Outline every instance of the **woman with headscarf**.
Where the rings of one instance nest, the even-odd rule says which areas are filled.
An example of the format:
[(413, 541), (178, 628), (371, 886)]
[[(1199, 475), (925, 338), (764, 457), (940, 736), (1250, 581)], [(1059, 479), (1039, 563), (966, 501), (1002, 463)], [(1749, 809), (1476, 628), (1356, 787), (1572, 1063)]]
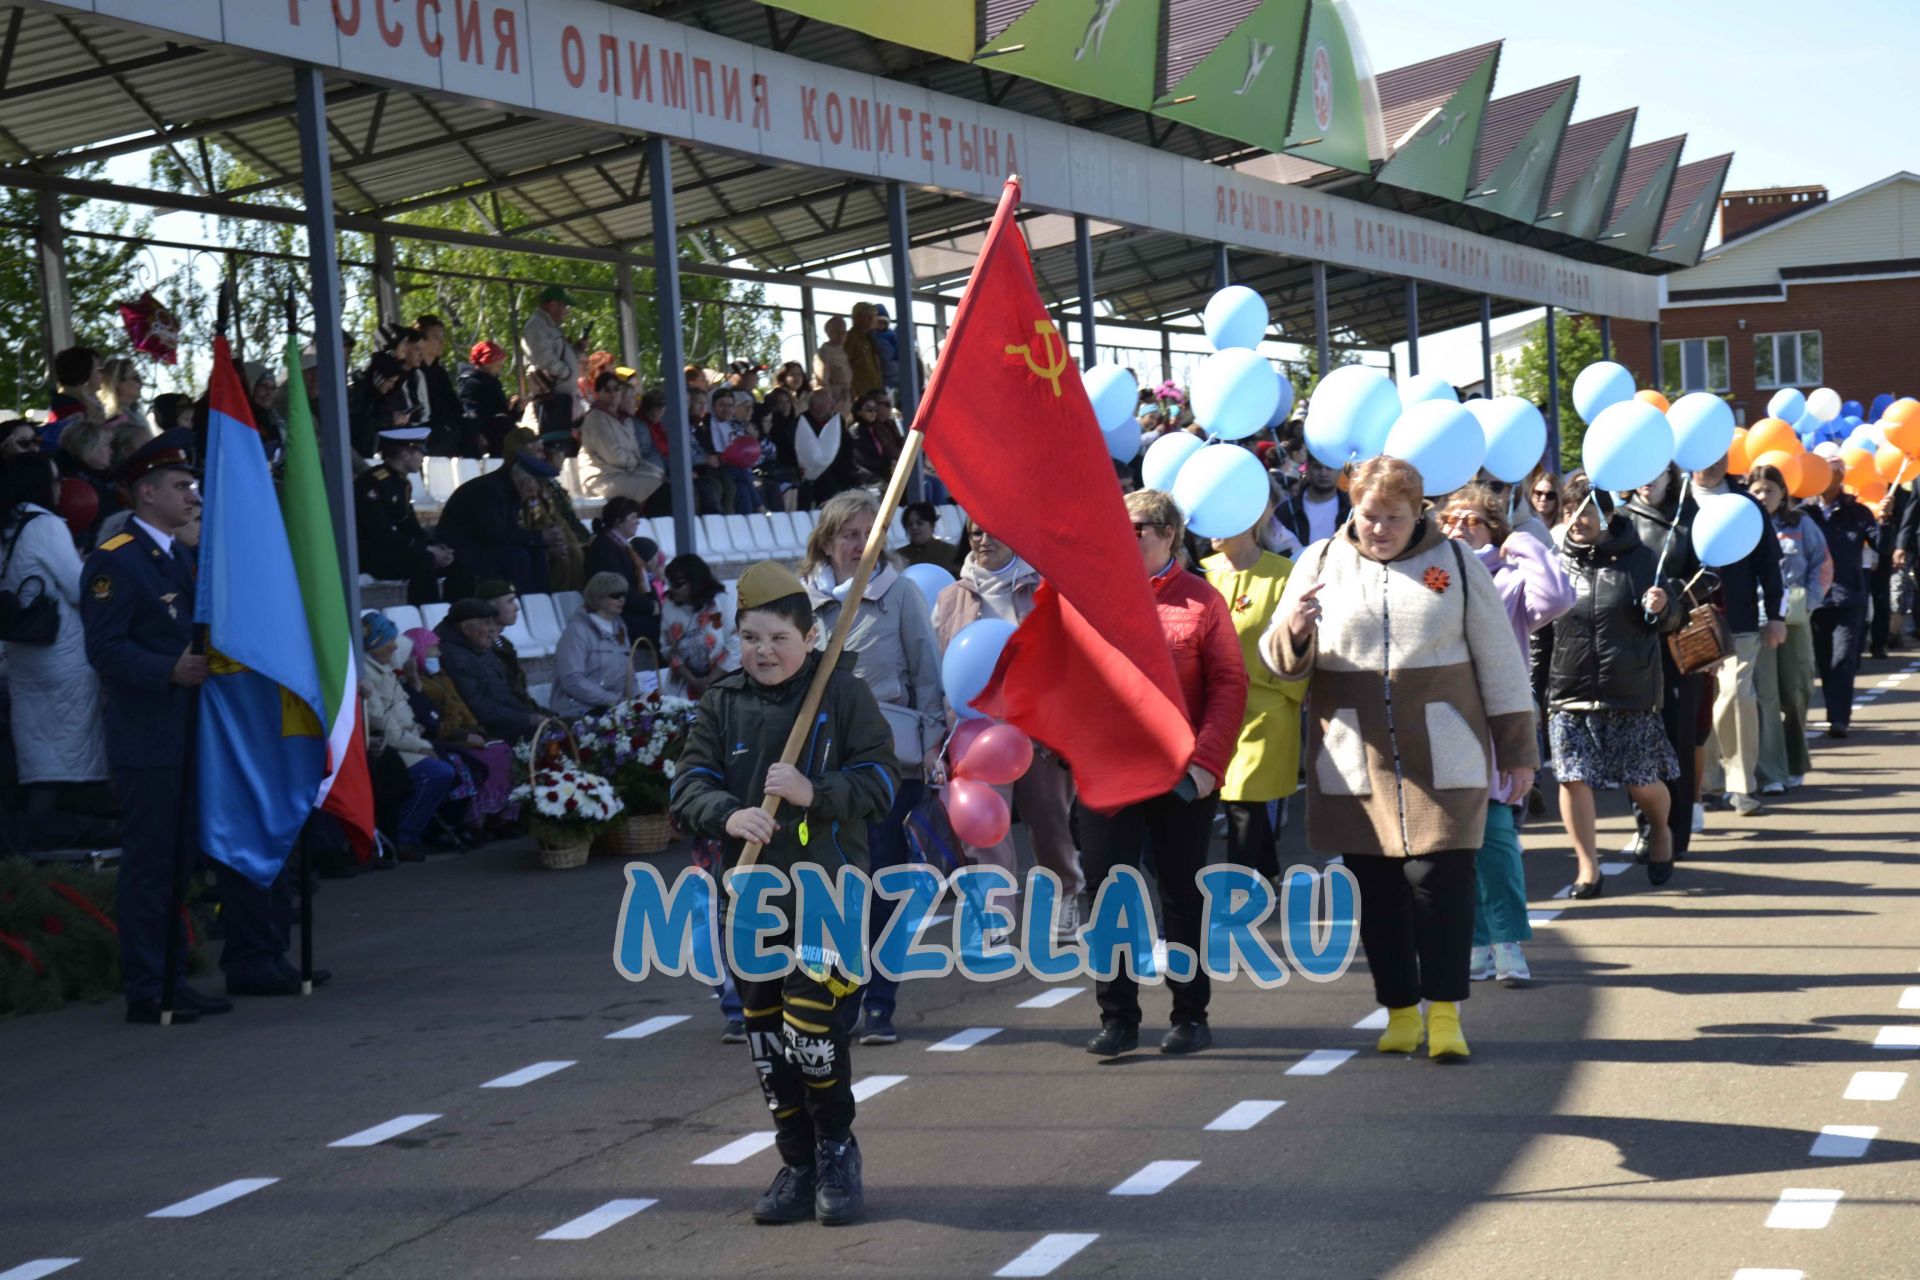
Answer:
[(403, 766), (410, 785), (407, 795), (390, 821), (397, 854), (402, 860), (419, 860), (429, 826), (456, 783), (453, 769), (440, 758), (415, 717), (405, 689), (394, 669), (405, 662), (396, 625), (381, 612), (369, 611), (362, 616), (365, 659), (360, 676), (371, 757), (392, 751)]
[[(469, 800), (466, 828), (469, 835), (482, 836), (484, 828), (502, 826), (515, 812), (509, 797), (513, 785), (509, 744), (490, 739), (441, 665), (441, 636), (434, 630), (422, 627), (404, 633), (412, 651), (402, 673), (417, 720), (430, 734), (440, 755), (466, 775), (449, 798)], [(461, 792), (470, 783), (471, 795)]]

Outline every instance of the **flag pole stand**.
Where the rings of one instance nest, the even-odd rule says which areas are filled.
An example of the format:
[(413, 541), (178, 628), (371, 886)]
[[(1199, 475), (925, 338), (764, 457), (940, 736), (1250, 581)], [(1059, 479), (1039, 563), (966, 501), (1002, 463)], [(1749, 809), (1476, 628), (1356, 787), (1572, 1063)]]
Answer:
[[(883, 496), (860, 561), (846, 591), (846, 599), (782, 752), (781, 763), (792, 765), (798, 761), (826, 687), (837, 666), (874, 569), (884, 551), (893, 516), (899, 508), (922, 451), (924, 434), (917, 426), (910, 431)], [(763, 846), (748, 842), (737, 866), (750, 866), (756, 863)], [(770, 816), (777, 814), (781, 798), (767, 794), (759, 807)]]
[(312, 930), (313, 926), (311, 845), (309, 833), (312, 816), (303, 827), (298, 840), (299, 870), (301, 887), (300, 904), (301, 956), (301, 996), (311, 996), (313, 992), (313, 951)]

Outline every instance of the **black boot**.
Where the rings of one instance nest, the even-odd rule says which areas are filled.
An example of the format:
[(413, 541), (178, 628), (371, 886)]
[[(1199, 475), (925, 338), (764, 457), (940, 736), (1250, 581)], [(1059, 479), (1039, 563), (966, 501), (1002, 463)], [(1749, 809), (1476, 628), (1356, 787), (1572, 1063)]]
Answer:
[(753, 1210), (754, 1221), (763, 1224), (784, 1224), (812, 1219), (815, 1214), (815, 1169), (811, 1166), (789, 1166), (782, 1167), (767, 1191), (757, 1202)]
[(1104, 1021), (1100, 1032), (1086, 1044), (1087, 1052), (1102, 1057), (1114, 1057), (1138, 1048), (1138, 1026), (1117, 1021)]
[(814, 1214), (822, 1225), (843, 1225), (856, 1219), (864, 1208), (861, 1155), (855, 1138), (850, 1135), (844, 1143), (821, 1139), (816, 1143)]

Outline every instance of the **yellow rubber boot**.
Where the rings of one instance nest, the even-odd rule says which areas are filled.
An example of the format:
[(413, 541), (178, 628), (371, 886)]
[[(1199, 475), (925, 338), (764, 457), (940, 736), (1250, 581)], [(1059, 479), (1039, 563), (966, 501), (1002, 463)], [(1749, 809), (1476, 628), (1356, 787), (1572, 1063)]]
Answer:
[(1428, 1013), (1429, 1027), (1429, 1058), (1442, 1061), (1461, 1060), (1470, 1057), (1470, 1051), (1461, 1031), (1458, 1007), (1455, 1003), (1435, 1001), (1430, 1004)]
[(1423, 1038), (1423, 1026), (1419, 1005), (1390, 1009), (1387, 1028), (1377, 1042), (1379, 1052), (1410, 1054), (1416, 1052)]

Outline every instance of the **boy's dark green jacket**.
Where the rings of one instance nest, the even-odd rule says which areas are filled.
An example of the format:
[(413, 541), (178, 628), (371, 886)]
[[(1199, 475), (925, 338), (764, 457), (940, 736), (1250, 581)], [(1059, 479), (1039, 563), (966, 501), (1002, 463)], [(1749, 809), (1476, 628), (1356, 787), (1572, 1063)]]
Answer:
[[(815, 862), (831, 868), (844, 861), (866, 870), (866, 824), (887, 816), (899, 786), (892, 734), (869, 687), (853, 673), (855, 655), (846, 653), (828, 683), (798, 763), (814, 784), (814, 804), (803, 814), (784, 801), (776, 818), (781, 828), (760, 856), (760, 864), (785, 868), (799, 862)], [(778, 762), (822, 655), (811, 652), (799, 671), (779, 686), (763, 686), (742, 670), (715, 679), (703, 698), (671, 788), (670, 813), (683, 831), (725, 840), (724, 868), (737, 864), (745, 843), (726, 835), (725, 824), (733, 812), (760, 802), (769, 766)], [(799, 840), (803, 818), (808, 839), (804, 848)]]

